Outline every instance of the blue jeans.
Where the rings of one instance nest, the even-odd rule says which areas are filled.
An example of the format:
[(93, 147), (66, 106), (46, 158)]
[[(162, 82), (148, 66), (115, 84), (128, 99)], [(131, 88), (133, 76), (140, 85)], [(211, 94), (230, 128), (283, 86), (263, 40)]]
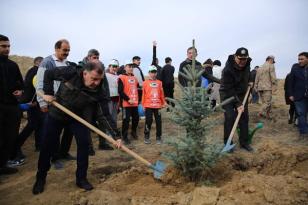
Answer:
[(252, 103), (255, 103), (253, 104), (258, 103), (259, 99), (259, 96), (258, 92), (252, 91), (251, 96), (252, 94)]
[(46, 117), (44, 124), (44, 128), (42, 128), (46, 130), (42, 139), (40, 155), (39, 156), (38, 165), (37, 178), (45, 179), (46, 177), (51, 165), (50, 162), (53, 154), (57, 147), (59, 141), (60, 135), (64, 127), (64, 126), (68, 126), (74, 135), (76, 140), (77, 146), (77, 164), (76, 177), (77, 181), (82, 179), (86, 179), (87, 175), (88, 163), (88, 153), (89, 141), (88, 139), (90, 134), (90, 130), (86, 127), (78, 122), (74, 120), (64, 123), (57, 120), (52, 117), (48, 114)]
[(295, 104), (296, 111), (298, 116), (298, 125), (300, 134), (304, 134), (308, 133), (307, 115), (308, 109), (308, 98), (304, 98), (302, 99), (294, 102)]

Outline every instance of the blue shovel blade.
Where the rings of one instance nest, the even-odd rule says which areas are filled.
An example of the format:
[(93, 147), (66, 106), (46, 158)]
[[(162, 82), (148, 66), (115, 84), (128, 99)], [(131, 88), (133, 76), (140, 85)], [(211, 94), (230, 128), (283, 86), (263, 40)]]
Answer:
[(152, 168), (154, 171), (154, 178), (159, 179), (161, 179), (159, 178), (163, 175), (166, 168), (166, 166), (164, 162), (159, 160), (154, 163), (156, 164), (152, 164), (150, 168)]
[(234, 148), (236, 144), (235, 143), (233, 144), (229, 144), (227, 143), (221, 152), (224, 153), (222, 152), (227, 152)]

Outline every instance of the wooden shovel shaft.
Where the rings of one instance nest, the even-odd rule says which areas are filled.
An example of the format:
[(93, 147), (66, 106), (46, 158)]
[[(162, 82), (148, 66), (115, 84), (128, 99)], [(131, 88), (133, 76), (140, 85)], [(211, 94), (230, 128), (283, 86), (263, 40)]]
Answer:
[(230, 143), (233, 137), (239, 121), (241, 116), (245, 109), (245, 105), (250, 92), (250, 90), (251, 86), (249, 85), (246, 92), (244, 99), (242, 103), (244, 107), (244, 110), (238, 113), (238, 114), (235, 121), (230, 134), (228, 139), (228, 143), (230, 140)]
[[(107, 140), (109, 142), (113, 144), (117, 143), (116, 142), (113, 138), (107, 135), (103, 132), (77, 115), (72, 112), (71, 111), (55, 101), (54, 101), (50, 103), (67, 114), (90, 129), (91, 130)], [(122, 144), (121, 149), (136, 159), (143, 163), (149, 167), (152, 167), (152, 164), (148, 161), (129, 149), (124, 145), (123, 146)], [(38, 92), (38, 95), (42, 96), (42, 94)]]

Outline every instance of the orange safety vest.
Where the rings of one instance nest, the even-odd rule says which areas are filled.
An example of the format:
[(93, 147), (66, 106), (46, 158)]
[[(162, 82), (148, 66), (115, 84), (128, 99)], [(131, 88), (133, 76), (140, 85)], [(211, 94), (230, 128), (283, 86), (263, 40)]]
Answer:
[(159, 80), (154, 80), (148, 79), (150, 80), (145, 80), (143, 83), (143, 87), (142, 104), (144, 108), (162, 108), (162, 107), (165, 103), (165, 98), (162, 86), (162, 82)]
[(129, 98), (129, 99), (133, 100), (133, 104), (128, 103), (128, 101), (123, 100), (123, 107), (137, 107), (138, 105), (138, 81), (136, 77), (132, 76), (124, 75), (120, 75), (119, 78), (122, 82), (124, 87), (124, 92)]

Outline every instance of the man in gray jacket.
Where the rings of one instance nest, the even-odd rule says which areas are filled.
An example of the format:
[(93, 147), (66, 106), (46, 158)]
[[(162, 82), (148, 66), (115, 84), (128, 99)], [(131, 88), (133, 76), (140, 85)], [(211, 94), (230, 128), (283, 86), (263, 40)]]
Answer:
[[(44, 74), (46, 70), (53, 69), (57, 67), (69, 66), (71, 62), (67, 61), (70, 50), (70, 45), (67, 39), (60, 39), (55, 44), (55, 53), (43, 59), (43, 60), (39, 67), (37, 74), (37, 84), (36, 91), (42, 92), (43, 88)], [(68, 153), (70, 148), (73, 136), (69, 128), (64, 128), (64, 130), (61, 141), (61, 146), (59, 141), (58, 143), (57, 150), (54, 151), (53, 161), (56, 169), (61, 169), (63, 166), (59, 159), (75, 160), (76, 158), (72, 156)], [(42, 120), (47, 116), (48, 110), (48, 106), (46, 102), (38, 94), (37, 99), (39, 104), (42, 116)], [(60, 85), (60, 81), (54, 81), (54, 90), (57, 91)], [(42, 135), (43, 137), (43, 132)]]

